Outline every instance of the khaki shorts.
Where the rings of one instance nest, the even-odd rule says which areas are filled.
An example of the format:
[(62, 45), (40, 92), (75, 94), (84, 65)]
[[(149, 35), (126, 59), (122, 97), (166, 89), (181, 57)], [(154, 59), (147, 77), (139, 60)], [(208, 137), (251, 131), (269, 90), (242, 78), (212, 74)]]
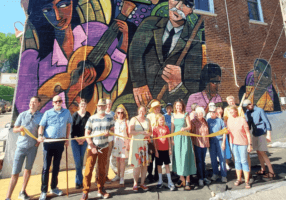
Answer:
[(256, 151), (268, 151), (266, 138), (266, 134), (256, 137), (254, 135), (252, 138), (253, 150)]

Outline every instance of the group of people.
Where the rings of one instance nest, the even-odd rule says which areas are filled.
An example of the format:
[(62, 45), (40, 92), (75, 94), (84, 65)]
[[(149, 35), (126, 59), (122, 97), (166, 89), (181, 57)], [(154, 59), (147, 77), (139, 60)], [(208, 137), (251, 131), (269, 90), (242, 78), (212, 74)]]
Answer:
[[(109, 167), (110, 157), (115, 156), (117, 165), (117, 175), (110, 181), (119, 181), (120, 185), (124, 183), (125, 159), (128, 158), (128, 164), (132, 166), (134, 180), (133, 191), (137, 192), (139, 188), (145, 191), (149, 190), (145, 183), (146, 176), (151, 181), (158, 181), (157, 188), (163, 188), (162, 167), (164, 163), (168, 180), (167, 187), (172, 191), (183, 186), (187, 190), (191, 190), (191, 175), (197, 174), (199, 181), (199, 187), (217, 180), (221, 175), (221, 181), (227, 183), (227, 160), (231, 159), (231, 153), (234, 159), (237, 178), (235, 186), (242, 184), (242, 171), (245, 179), (245, 188), (251, 188), (249, 181), (251, 166), (249, 152), (256, 149), (262, 169), (255, 173), (268, 178), (274, 178), (275, 174), (266, 153), (267, 149), (267, 142), (271, 141), (271, 126), (263, 110), (253, 105), (250, 100), (244, 100), (242, 105), (246, 108), (245, 115), (242, 108), (235, 105), (235, 100), (233, 96), (226, 97), (229, 106), (224, 109), (210, 102), (206, 109), (194, 102), (190, 107), (186, 107), (182, 99), (176, 100), (173, 105), (168, 103), (164, 109), (164, 113), (159, 100), (152, 100), (148, 109), (144, 106), (139, 106), (137, 115), (128, 120), (128, 114), (124, 106), (118, 106), (114, 112), (111, 111), (112, 100), (99, 99), (97, 107), (97, 112), (93, 115), (86, 111), (87, 103), (85, 99), (80, 99), (79, 110), (72, 115), (68, 109), (62, 108), (62, 98), (56, 95), (53, 99), (53, 108), (43, 114), (38, 111), (41, 99), (35, 96), (30, 99), (29, 110), (22, 112), (17, 118), (13, 131), (19, 133), (12, 171), (12, 175), (6, 200), (10, 199), (25, 160), (24, 183), (19, 195), (19, 199), (30, 199), (25, 190), (29, 179), (39, 144), (43, 142), (43, 161), (42, 179), (40, 200), (45, 200), (47, 196), (50, 166), (53, 159), (51, 187), (50, 194), (63, 195), (62, 191), (57, 188), (60, 163), (65, 146), (69, 146), (69, 140), (52, 142), (46, 139), (67, 139), (71, 136), (71, 145), (76, 168), (76, 175), (75, 179), (76, 189), (83, 189), (81, 200), (86, 200), (91, 186), (92, 173), (96, 163), (96, 181), (98, 189), (98, 196), (107, 199), (109, 195), (104, 188), (104, 184), (110, 182), (107, 176)], [(170, 137), (169, 133), (183, 132), (187, 131), (202, 136), (206, 136), (226, 128), (229, 134), (222, 134), (212, 137), (192, 137), (180, 134)], [(207, 179), (205, 161), (206, 153), (209, 148), (213, 173), (211, 180)], [(172, 160), (172, 172), (180, 177), (178, 182), (174, 184), (171, 177), (170, 166)], [(24, 134), (23, 126), (39, 139), (35, 140)], [(82, 175), (84, 158), (86, 153), (85, 171)], [(265, 162), (270, 171), (266, 172)], [(253, 129), (252, 138), (249, 129)], [(141, 173), (141, 183), (138, 182)], [(155, 175), (153, 173), (155, 166)]]

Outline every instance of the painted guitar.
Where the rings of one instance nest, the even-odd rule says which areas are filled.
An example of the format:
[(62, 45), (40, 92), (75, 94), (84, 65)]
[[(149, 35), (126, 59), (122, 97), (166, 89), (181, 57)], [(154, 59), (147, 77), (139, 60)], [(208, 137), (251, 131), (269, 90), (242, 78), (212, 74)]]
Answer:
[[(70, 107), (74, 101), (82, 91), (84, 89), (94, 83), (94, 94), (91, 101), (95, 102), (93, 104), (93, 108), (96, 101), (97, 103), (97, 97), (94, 97), (96, 93), (97, 88), (95, 83), (104, 80), (108, 76), (112, 69), (112, 62), (110, 57), (107, 53), (107, 51), (118, 35), (119, 31), (116, 20), (115, 19), (109, 27), (104, 33), (94, 48), (94, 46), (83, 46), (79, 48), (74, 52), (69, 60), (66, 73), (57, 74), (43, 85), (41, 87), (38, 91), (39, 96), (50, 99), (65, 90), (68, 97), (67, 107)], [(117, 19), (122, 21), (126, 21), (129, 16), (136, 6), (135, 4), (129, 1), (124, 1), (121, 12), (116, 19)], [(95, 70), (86, 68), (85, 67), (82, 76), (76, 77), (74, 72), (78, 69), (79, 64), (85, 63), (85, 61), (93, 64)], [(42, 108), (45, 105), (41, 105)], [(77, 80), (75, 84), (75, 79)]]

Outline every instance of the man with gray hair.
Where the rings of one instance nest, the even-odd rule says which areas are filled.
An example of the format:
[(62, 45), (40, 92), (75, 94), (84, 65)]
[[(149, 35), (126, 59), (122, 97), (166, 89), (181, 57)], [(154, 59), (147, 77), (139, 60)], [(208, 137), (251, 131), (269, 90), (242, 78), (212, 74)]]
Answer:
[[(53, 99), (53, 105), (54, 107), (44, 113), (43, 117), (41, 121), (38, 133), (39, 133), (38, 142), (44, 142), (44, 139), (64, 139), (69, 138), (70, 132), (71, 131), (72, 117), (70, 111), (67, 109), (62, 108), (62, 103), (63, 103), (62, 99), (59, 95), (55, 95)], [(43, 145), (43, 162), (42, 179), (41, 194), (39, 200), (45, 200), (47, 194), (49, 178), (49, 171), (52, 160), (53, 160), (53, 167), (51, 185), (51, 191), (49, 192), (59, 196), (63, 194), (63, 192), (57, 188), (58, 182), (58, 175), (60, 167), (60, 163), (64, 149), (64, 146), (69, 146), (69, 141), (49, 142), (45, 142)]]
[[(235, 105), (235, 100), (234, 96), (228, 96), (226, 99), (229, 106), (234, 105)], [(229, 113), (228, 107), (227, 106), (224, 110), (224, 117), (223, 115), (224, 119), (224, 122), (227, 123), (228, 117), (231, 116)], [(244, 117), (244, 112), (242, 108), (242, 107), (239, 106), (238, 109), (238, 116), (240, 117)]]

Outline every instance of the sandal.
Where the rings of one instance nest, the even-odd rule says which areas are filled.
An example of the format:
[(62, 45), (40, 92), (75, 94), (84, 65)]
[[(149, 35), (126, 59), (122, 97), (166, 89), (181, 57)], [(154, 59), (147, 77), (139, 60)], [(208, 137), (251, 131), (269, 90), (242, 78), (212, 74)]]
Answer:
[(265, 175), (265, 171), (261, 169), (262, 170), (260, 170), (254, 173), (257, 175)]
[(236, 186), (238, 186), (242, 184), (242, 181), (238, 180), (235, 180), (237, 181), (233, 184)]
[(265, 178), (275, 178), (276, 176), (274, 173), (268, 172), (262, 177)]
[(183, 181), (179, 180), (176, 184), (177, 189), (178, 188), (185, 187), (186, 184), (185, 181)]
[(186, 185), (184, 189), (188, 191), (192, 189), (191, 188), (190, 182), (186, 182)]
[(251, 187), (249, 183), (247, 182), (245, 182), (245, 189), (250, 189)]

